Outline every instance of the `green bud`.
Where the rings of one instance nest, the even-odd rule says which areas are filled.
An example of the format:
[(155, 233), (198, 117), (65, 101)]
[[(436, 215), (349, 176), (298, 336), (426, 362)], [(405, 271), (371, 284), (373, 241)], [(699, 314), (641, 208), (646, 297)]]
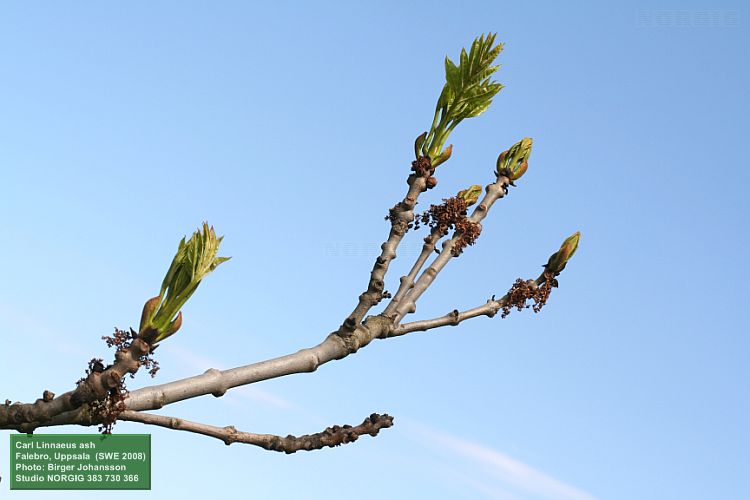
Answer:
[(448, 160), (451, 156), (452, 152), (452, 143), (442, 151), (431, 163), (433, 168)]
[(558, 251), (553, 254), (549, 259), (547, 264), (545, 265), (546, 271), (554, 273), (556, 275), (563, 271), (570, 258), (573, 256), (577, 249), (580, 238), (580, 231), (578, 231), (565, 240)]
[(501, 153), (498, 158), (496, 164), (497, 168), (496, 175), (506, 175), (512, 181), (519, 179), (526, 171), (528, 167), (528, 160), (531, 153), (533, 142), (531, 138), (525, 138), (515, 144), (508, 150)]
[(482, 191), (482, 187), (479, 185), (473, 185), (466, 190), (462, 190), (458, 192), (457, 197), (464, 199), (468, 207), (476, 203)]

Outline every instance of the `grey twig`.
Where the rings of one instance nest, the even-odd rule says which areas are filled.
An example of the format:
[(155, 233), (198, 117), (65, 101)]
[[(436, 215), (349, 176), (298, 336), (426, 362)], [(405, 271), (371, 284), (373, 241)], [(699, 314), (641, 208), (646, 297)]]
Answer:
[(235, 443), (244, 443), (258, 446), (267, 450), (282, 452), (289, 454), (302, 450), (307, 451), (317, 450), (326, 447), (334, 447), (356, 441), (362, 435), (376, 436), (382, 428), (392, 427), (394, 418), (386, 414), (373, 413), (357, 426), (345, 425), (341, 426), (337, 425), (330, 427), (321, 432), (297, 437), (292, 435), (284, 437), (268, 434), (258, 434), (238, 431), (234, 426), (219, 427), (178, 418), (142, 412), (126, 411), (118, 416), (119, 420), (131, 421), (201, 434), (219, 439), (228, 445)]

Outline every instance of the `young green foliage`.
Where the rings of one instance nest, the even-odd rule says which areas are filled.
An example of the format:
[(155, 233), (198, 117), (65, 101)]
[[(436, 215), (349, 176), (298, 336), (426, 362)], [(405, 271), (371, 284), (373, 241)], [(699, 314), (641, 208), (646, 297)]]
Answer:
[(440, 156), (447, 137), (462, 120), (479, 115), (489, 107), (493, 98), (504, 86), (491, 80), (491, 75), (498, 69), (500, 65), (490, 66), (502, 50), (502, 44), (493, 47), (496, 34), (491, 34), (475, 39), (468, 53), (462, 48), (458, 66), (446, 56), (445, 62), (446, 82), (438, 100), (431, 129), (420, 145), (421, 154), (434, 160)]
[(201, 230), (196, 231), (186, 243), (185, 238), (180, 241), (177, 252), (163, 281), (159, 295), (147, 301), (144, 307), (140, 327), (140, 333), (153, 343), (163, 340), (177, 331), (181, 324), (181, 314), (180, 309), (195, 291), (203, 278), (223, 262), (227, 261), (230, 257), (217, 257), (218, 249), (223, 237), (216, 237), (214, 229), (204, 222)]

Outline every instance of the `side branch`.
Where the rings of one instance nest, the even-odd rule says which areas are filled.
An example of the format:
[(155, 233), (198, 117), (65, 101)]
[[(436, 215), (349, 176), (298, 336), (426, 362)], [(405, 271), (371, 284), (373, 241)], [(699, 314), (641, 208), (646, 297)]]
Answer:
[[(517, 281), (506, 296), (499, 300), (492, 299), (482, 306), (460, 313), (455, 311), (440, 318), (396, 325), (388, 318), (381, 316), (369, 316), (349, 337), (341, 337), (335, 332), (331, 334), (320, 344), (288, 355), (223, 371), (211, 369), (200, 375), (159, 385), (141, 388), (128, 394), (124, 402), (126, 411), (137, 412), (158, 409), (175, 402), (208, 394), (220, 397), (230, 388), (297, 373), (313, 372), (321, 365), (330, 361), (344, 358), (378, 338), (382, 339), (449, 325), (455, 325), (466, 319), (482, 315), (493, 317), (502, 308), (504, 316), (513, 307), (522, 308), (529, 297), (535, 300), (535, 312), (544, 304), (551, 288), (557, 285), (554, 272), (547, 270), (536, 281)], [(0, 428), (29, 432), (38, 427), (76, 424), (86, 426), (101, 423), (88, 404), (55, 415), (50, 418), (24, 420), (24, 415), (11, 410), (41, 405), (39, 401), (31, 405), (9, 404), (0, 407)]]
[[(494, 317), (501, 309), (503, 317), (507, 316), (514, 307), (520, 310), (531, 306), (536, 313), (545, 305), (552, 288), (558, 285), (553, 273), (546, 271), (535, 280), (525, 280), (517, 279), (507, 294), (496, 300), (494, 296), (483, 305), (461, 312), (456, 309), (446, 315), (436, 318), (411, 322), (395, 326), (388, 332), (387, 338), (399, 336), (418, 331), (424, 331), (445, 326), (456, 326), (465, 320), (480, 316)], [(530, 299), (534, 301), (534, 306), (525, 304)]]
[(420, 331), (424, 331), (445, 326), (456, 326), (465, 320), (480, 316), (494, 317), (497, 312), (505, 305), (506, 297), (501, 298), (503, 299), (497, 300), (489, 299), (486, 304), (465, 311), (459, 312), (457, 309), (443, 316), (436, 318), (411, 322), (396, 326), (395, 328), (388, 333), (388, 338), (400, 336), (410, 333)]
[(377, 436), (381, 429), (392, 427), (394, 418), (386, 414), (373, 413), (359, 425), (355, 426), (348, 425), (327, 427), (323, 432), (296, 437), (292, 435), (284, 437), (268, 434), (258, 434), (238, 431), (234, 426), (220, 427), (185, 420), (173, 417), (133, 411), (125, 411), (117, 418), (121, 420), (139, 422), (146, 424), (155, 425), (171, 429), (192, 432), (220, 439), (227, 445), (234, 443), (245, 443), (261, 447), (267, 450), (282, 452), (289, 454), (302, 450), (309, 451), (351, 443), (363, 435)]
[(339, 335), (347, 335), (354, 331), (370, 309), (379, 303), (383, 297), (385, 284), (384, 280), (391, 261), (396, 258), (396, 250), (407, 231), (410, 223), (414, 220), (414, 209), (419, 195), (428, 189), (429, 179), (435, 179), (430, 175), (435, 171), (426, 157), (421, 157), (413, 163), (414, 173), (409, 176), (407, 181), (409, 188), (405, 198), (390, 209), (388, 219), (392, 223), (388, 238), (381, 246), (381, 254), (377, 257), (370, 275), (367, 290), (361, 294), (357, 305), (338, 330)]
[[(441, 252), (432, 263), (420, 276), (414, 285), (406, 294), (389, 316), (397, 326), (404, 316), (416, 310), (416, 302), (432, 283), (439, 273), (454, 256), (453, 251), (461, 236), (457, 230), (453, 237), (443, 243)], [(468, 220), (475, 223), (481, 222), (486, 216), (495, 201), (505, 196), (508, 187), (511, 181), (505, 174), (499, 174), (495, 183), (487, 186), (485, 195)]]
[(433, 252), (437, 243), (443, 235), (439, 227), (435, 227), (428, 236), (424, 238), (424, 243), (420, 254), (407, 275), (400, 278), (400, 285), (396, 294), (392, 299), (381, 315), (387, 316), (391, 315), (409, 290), (414, 286), (414, 282), (419, 272), (429, 257)]

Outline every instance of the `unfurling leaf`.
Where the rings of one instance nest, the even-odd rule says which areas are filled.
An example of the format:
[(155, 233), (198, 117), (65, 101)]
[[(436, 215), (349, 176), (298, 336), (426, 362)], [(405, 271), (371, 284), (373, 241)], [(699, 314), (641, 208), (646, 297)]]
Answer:
[(576, 252), (580, 238), (580, 231), (578, 231), (565, 240), (558, 251), (551, 256), (545, 266), (546, 271), (551, 272), (555, 275), (559, 274), (565, 267), (567, 263), (574, 254)]
[(493, 98), (502, 88), (501, 84), (491, 81), (491, 76), (500, 66), (491, 64), (503, 49), (502, 43), (493, 47), (496, 34), (490, 34), (486, 37), (482, 35), (474, 40), (468, 53), (464, 48), (460, 53), (458, 66), (446, 56), (445, 61), (445, 83), (437, 103), (432, 126), (421, 149), (422, 155), (436, 157), (441, 150), (451, 131), (464, 119), (477, 116), (488, 108)]
[(458, 192), (457, 196), (465, 201), (467, 206), (470, 206), (476, 203), (482, 191), (482, 187), (479, 185), (473, 185), (466, 190), (462, 190)]
[(177, 252), (162, 283), (159, 295), (147, 301), (143, 309), (140, 326), (140, 335), (148, 342), (154, 344), (174, 334), (182, 325), (182, 315), (180, 310), (197, 288), (203, 278), (221, 264), (229, 259), (229, 257), (217, 257), (218, 250), (223, 237), (217, 237), (213, 228), (204, 222), (201, 230), (196, 231), (189, 240), (181, 239)]

